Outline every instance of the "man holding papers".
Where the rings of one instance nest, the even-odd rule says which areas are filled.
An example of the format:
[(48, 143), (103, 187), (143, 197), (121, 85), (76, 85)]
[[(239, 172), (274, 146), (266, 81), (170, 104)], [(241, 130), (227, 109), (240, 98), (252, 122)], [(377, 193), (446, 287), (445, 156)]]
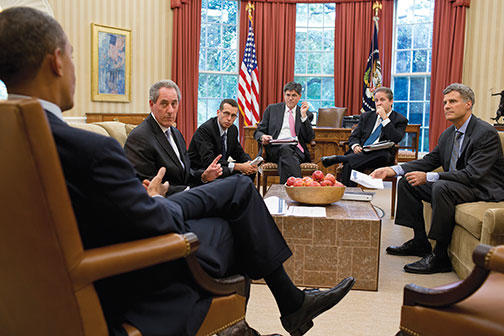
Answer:
[[(504, 201), (504, 159), (498, 134), (494, 127), (471, 114), (474, 103), (474, 92), (464, 84), (455, 83), (448, 86), (444, 91), (444, 111), (446, 119), (453, 124), (442, 133), (435, 148), (421, 159), (394, 166), (377, 169), (370, 175), (378, 179), (396, 175), (405, 175), (398, 183), (398, 200), (395, 224), (410, 227), (414, 232), (414, 238), (399, 246), (389, 246), (386, 250), (388, 254), (407, 256), (418, 256), (423, 258), (418, 261), (404, 266), (405, 272), (427, 274), (452, 271), (447, 251), (455, 223), (455, 208), (457, 204), (478, 201)], [(428, 237), (425, 230), (422, 201), (430, 202), (432, 206), (431, 228)], [(437, 240), (433, 252), (427, 238)], [(444, 168), (442, 172), (431, 172), (440, 166)]]
[(380, 87), (375, 90), (374, 97), (376, 108), (376, 112), (366, 112), (361, 115), (357, 126), (352, 132), (349, 138), (349, 142), (350, 150), (344, 155), (335, 155), (322, 158), (322, 162), (325, 167), (338, 163), (343, 163), (343, 168), (341, 182), (347, 186), (353, 187), (356, 184), (350, 180), (351, 170), (362, 171), (365, 169), (380, 167), (394, 163), (395, 151), (393, 147), (384, 148), (371, 151), (363, 151), (364, 147), (376, 144), (382, 141), (390, 141), (394, 143), (400, 142), (404, 135), (406, 126), (409, 121), (402, 115), (392, 110), (393, 96), (391, 89), (384, 87)]
[[(254, 136), (257, 141), (265, 146), (268, 161), (277, 162), (280, 178), (280, 183), (285, 183), (290, 176), (301, 177), (300, 163), (309, 162), (310, 158), (309, 152), (306, 144), (310, 142), (314, 137), (314, 132), (311, 125), (313, 114), (307, 110), (310, 108), (307, 102), (303, 102), (301, 107), (297, 106), (298, 102), (300, 101), (302, 88), (301, 84), (294, 82), (289, 82), (284, 87), (284, 103), (270, 104), (263, 113), (263, 117), (256, 130)], [(297, 137), (298, 141), (297, 145), (289, 144), (272, 144), (271, 140), (283, 139), (292, 137)]]

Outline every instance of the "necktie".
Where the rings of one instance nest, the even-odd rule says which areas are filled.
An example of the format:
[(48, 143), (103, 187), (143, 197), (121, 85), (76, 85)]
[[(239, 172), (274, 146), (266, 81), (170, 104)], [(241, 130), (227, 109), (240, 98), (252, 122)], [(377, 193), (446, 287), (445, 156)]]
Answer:
[(379, 122), (378, 126), (368, 138), (365, 142), (364, 145), (365, 146), (373, 144), (379, 137), (380, 136), (382, 127), (381, 118), (379, 118)]
[(226, 139), (226, 133), (224, 132), (221, 137), (221, 148), (222, 158), (225, 160), (227, 160), (227, 156)]
[[(289, 113), (289, 126), (291, 134), (292, 137), (296, 137), (295, 126), (295, 122), (293, 114), (293, 110), (290, 110)], [(304, 150), (298, 141), (297, 147), (301, 150), (300, 151), (304, 154)]]
[(460, 151), (460, 139), (463, 133), (459, 131), (456, 131), (456, 133), (453, 145), (451, 159), (450, 157), (450, 162), (449, 171), (453, 171), (457, 170), (456, 168), (456, 164), (459, 157)]
[(180, 152), (179, 154), (178, 148), (175, 142), (173, 137), (172, 137), (170, 129), (165, 130), (165, 134), (171, 146), (177, 157), (178, 158), (181, 165), (184, 169), (184, 165), (180, 157)]

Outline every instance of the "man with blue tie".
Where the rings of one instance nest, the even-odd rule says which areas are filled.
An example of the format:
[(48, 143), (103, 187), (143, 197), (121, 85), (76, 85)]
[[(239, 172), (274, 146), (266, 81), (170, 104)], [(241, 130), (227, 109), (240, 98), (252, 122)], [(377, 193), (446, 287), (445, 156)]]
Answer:
[(210, 164), (200, 169), (192, 169), (184, 137), (175, 126), (181, 95), (180, 90), (176, 83), (170, 80), (161, 80), (151, 86), (149, 93), (149, 102), (151, 113), (146, 119), (129, 134), (124, 147), (125, 153), (128, 159), (133, 165), (139, 178), (150, 180), (155, 176), (161, 167), (166, 167), (166, 172), (163, 182), (168, 181), (170, 186), (167, 192), (167, 196), (207, 182), (213, 181), (222, 174), (222, 168), (218, 162), (220, 157), (214, 157)]
[(382, 141), (391, 141), (395, 143), (399, 143), (403, 137), (408, 120), (402, 115), (392, 110), (393, 98), (393, 94), (390, 88), (384, 87), (378, 87), (374, 93), (374, 98), (376, 106), (376, 112), (371, 111), (362, 113), (357, 126), (352, 132), (349, 138), (349, 142), (350, 150), (344, 155), (335, 155), (322, 158), (322, 162), (325, 167), (338, 163), (343, 163), (343, 169), (341, 177), (341, 182), (347, 186), (353, 187), (356, 184), (350, 180), (350, 175), (352, 170), (362, 171), (365, 169), (382, 167), (393, 164), (395, 155), (395, 148), (390, 148), (366, 152), (363, 151), (363, 147), (369, 145)]
[[(442, 133), (435, 148), (421, 159), (394, 166), (377, 169), (370, 175), (378, 179), (397, 175), (402, 176), (398, 184), (398, 199), (395, 224), (412, 228), (414, 232), (414, 238), (398, 246), (389, 246), (386, 250), (388, 254), (404, 256), (418, 256), (423, 258), (404, 267), (405, 272), (427, 274), (451, 271), (451, 265), (447, 252), (455, 222), (455, 206), (461, 203), (481, 201), (504, 201), (504, 159), (498, 134), (492, 125), (471, 114), (475, 99), (472, 89), (462, 84), (452, 83), (443, 91), (444, 97), (443, 101), (445, 118), (453, 124)], [(431, 228), (427, 237), (425, 228), (422, 200), (432, 204)], [(436, 244), (433, 252), (428, 238), (435, 240)], [(441, 166), (442, 172), (431, 171)]]

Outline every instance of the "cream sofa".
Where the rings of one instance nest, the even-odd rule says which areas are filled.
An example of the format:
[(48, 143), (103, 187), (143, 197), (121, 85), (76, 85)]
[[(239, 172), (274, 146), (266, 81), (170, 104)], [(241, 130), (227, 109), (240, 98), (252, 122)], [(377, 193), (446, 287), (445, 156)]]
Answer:
[(69, 124), (70, 126), (101, 134), (106, 136), (110, 136), (114, 138), (124, 147), (125, 142), (127, 137), (133, 128), (134, 128), (138, 125), (126, 124), (121, 122), (113, 121), (103, 121), (105, 122), (85, 123), (80, 123), (70, 122)]
[[(451, 243), (449, 249), (450, 258), (454, 269), (457, 275), (462, 279), (467, 277), (474, 267), (472, 259), (472, 254), (476, 246), (480, 244), (485, 244), (493, 246), (504, 244), (504, 201), (499, 202), (473, 202), (460, 204), (456, 206), (455, 219), (456, 224), (454, 228)], [(430, 225), (431, 213), (432, 211), (430, 203), (424, 202), (424, 218), (428, 228)], [(504, 148), (504, 132), (499, 132), (502, 147)]]

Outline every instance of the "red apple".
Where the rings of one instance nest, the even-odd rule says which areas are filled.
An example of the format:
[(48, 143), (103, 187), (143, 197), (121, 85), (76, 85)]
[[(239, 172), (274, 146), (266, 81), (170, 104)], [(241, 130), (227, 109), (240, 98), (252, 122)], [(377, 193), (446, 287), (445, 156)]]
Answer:
[(287, 186), (291, 186), (295, 183), (296, 179), (297, 178), (292, 176), (290, 177), (289, 177), (286, 183)]
[(324, 173), (322, 171), (318, 170), (317, 170), (312, 173), (312, 179), (316, 181), (317, 181), (321, 182), (320, 181), (324, 180)]
[(302, 179), (303, 181), (305, 186), (307, 186), (311, 184), (312, 181), (313, 183), (313, 179), (310, 177), (306, 176)]
[(344, 187), (344, 184), (340, 183), (342, 182), (336, 181), (334, 185), (334, 186), (343, 187)]
[(328, 179), (324, 179), (324, 181), (326, 184), (326, 186), (333, 186), (334, 184), (334, 182), (333, 181)]
[(336, 179), (333, 174), (329, 173), (327, 173), (324, 179), (326, 180), (330, 180), (333, 184), (336, 182)]
[(323, 186), (332, 186), (332, 182), (331, 182), (328, 180), (324, 180), (320, 182), (320, 185)]
[(320, 183), (316, 181), (312, 181), (309, 186), (312, 187), (320, 187), (321, 185)]
[(303, 187), (304, 185), (303, 181), (300, 179), (296, 179), (296, 180), (293, 185), (295, 187)]

